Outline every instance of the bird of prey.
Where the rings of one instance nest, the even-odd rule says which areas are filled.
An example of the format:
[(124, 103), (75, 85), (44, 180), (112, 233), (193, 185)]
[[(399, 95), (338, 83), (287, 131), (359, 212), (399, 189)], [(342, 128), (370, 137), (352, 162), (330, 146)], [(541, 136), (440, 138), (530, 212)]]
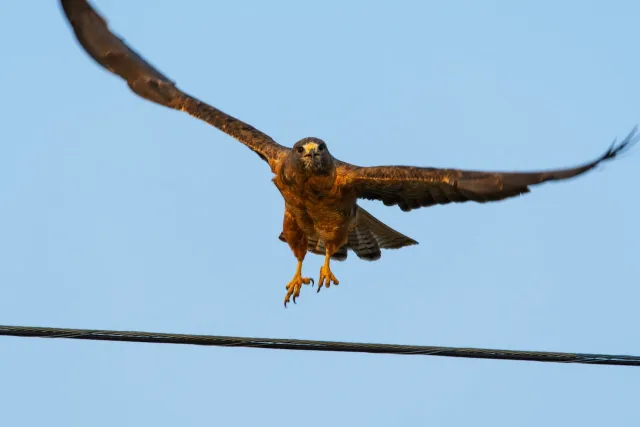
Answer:
[(89, 55), (103, 67), (125, 80), (132, 91), (143, 98), (164, 106), (185, 112), (212, 125), (244, 144), (268, 164), (273, 175), (272, 179), (285, 201), (283, 228), (279, 238), (288, 244), (297, 260), (297, 266), (293, 279), (286, 285), (285, 308), (292, 296), (295, 303), (303, 284), (314, 284), (313, 279), (302, 276), (302, 266), (307, 252), (324, 255), (324, 263), (320, 270), (317, 290), (340, 283), (330, 268), (330, 260), (345, 260), (349, 249), (362, 259), (375, 261), (381, 257), (381, 250), (413, 245), (417, 242), (384, 224), (357, 204), (358, 199), (380, 200), (387, 206), (396, 205), (404, 211), (440, 204), (471, 201), (481, 203), (501, 200), (530, 192), (529, 187), (547, 181), (568, 179), (583, 174), (602, 162), (613, 158), (638, 140), (637, 127), (619, 144), (615, 143), (597, 160), (573, 168), (528, 172), (496, 172), (404, 166), (361, 167), (341, 161), (332, 156), (325, 141), (314, 137), (303, 138), (289, 148), (279, 144), (270, 137), (246, 123), (182, 91), (167, 77), (155, 68), (110, 31), (106, 22), (85, 0), (61, 0), (62, 8), (79, 42)]

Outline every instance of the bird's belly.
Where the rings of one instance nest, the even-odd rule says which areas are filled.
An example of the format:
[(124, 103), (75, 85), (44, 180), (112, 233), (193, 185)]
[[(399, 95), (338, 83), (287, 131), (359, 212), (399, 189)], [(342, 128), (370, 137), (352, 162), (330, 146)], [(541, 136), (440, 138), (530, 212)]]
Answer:
[(356, 200), (355, 195), (345, 194), (331, 182), (316, 181), (312, 183), (285, 182), (278, 175), (273, 181), (285, 200), (287, 211), (295, 218), (298, 225), (307, 236), (325, 241), (345, 241), (351, 227), (355, 221), (356, 207)]
[(300, 227), (308, 237), (312, 237), (327, 241), (343, 240), (346, 236), (355, 218), (355, 210), (342, 204), (326, 203), (317, 204), (310, 201), (303, 201), (302, 203), (294, 205), (287, 203), (289, 211), (293, 214), (297, 222)]
[(285, 186), (280, 182), (273, 180), (284, 198), (287, 210), (295, 218), (298, 225), (308, 237), (317, 238), (326, 241), (344, 240), (355, 218), (355, 198), (346, 197), (333, 189), (326, 191), (311, 190), (310, 188), (298, 188), (294, 186)]

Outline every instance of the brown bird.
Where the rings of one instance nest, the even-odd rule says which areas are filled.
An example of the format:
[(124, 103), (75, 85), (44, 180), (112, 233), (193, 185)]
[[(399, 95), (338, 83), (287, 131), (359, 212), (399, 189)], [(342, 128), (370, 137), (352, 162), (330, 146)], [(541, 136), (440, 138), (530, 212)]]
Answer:
[(349, 249), (364, 260), (378, 260), (381, 256), (381, 249), (398, 248), (418, 243), (382, 223), (356, 204), (358, 199), (380, 200), (387, 206), (397, 205), (404, 211), (440, 204), (473, 201), (482, 203), (501, 200), (529, 192), (529, 186), (547, 181), (567, 179), (583, 174), (602, 162), (613, 158), (638, 140), (637, 127), (618, 145), (614, 142), (608, 151), (596, 160), (574, 168), (531, 172), (491, 172), (404, 166), (361, 167), (340, 161), (331, 155), (324, 140), (310, 137), (297, 141), (291, 149), (278, 144), (270, 137), (251, 126), (183, 92), (168, 78), (147, 62), (110, 31), (106, 22), (85, 0), (61, 0), (62, 7), (80, 44), (100, 65), (123, 78), (136, 94), (155, 103), (185, 112), (212, 125), (246, 145), (268, 164), (274, 176), (273, 181), (285, 200), (283, 230), (279, 238), (288, 244), (298, 261), (295, 275), (286, 287), (285, 308), (291, 297), (295, 303), (303, 284), (313, 284), (313, 280), (302, 276), (302, 265), (307, 251), (326, 256), (319, 275), (318, 289), (340, 283), (330, 269), (330, 259), (345, 260)]

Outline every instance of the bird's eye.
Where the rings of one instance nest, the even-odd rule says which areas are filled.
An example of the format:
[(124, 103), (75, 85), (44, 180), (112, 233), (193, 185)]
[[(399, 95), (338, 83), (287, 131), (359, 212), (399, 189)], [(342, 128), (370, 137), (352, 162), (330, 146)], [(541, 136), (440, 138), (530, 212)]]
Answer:
[(323, 151), (326, 147), (327, 146), (323, 143), (324, 144), (320, 144), (318, 147), (318, 151)]
[(298, 153), (302, 153), (304, 152), (304, 148), (302, 146), (298, 146), (300, 147), (297, 147), (297, 151)]

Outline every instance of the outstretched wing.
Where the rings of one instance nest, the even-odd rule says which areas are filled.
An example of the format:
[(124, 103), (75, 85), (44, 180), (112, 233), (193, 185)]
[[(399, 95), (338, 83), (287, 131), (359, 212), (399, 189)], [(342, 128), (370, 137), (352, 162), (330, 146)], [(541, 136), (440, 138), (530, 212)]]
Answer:
[(404, 211), (440, 204), (471, 201), (480, 202), (497, 201), (529, 192), (529, 186), (549, 181), (571, 178), (587, 172), (602, 162), (613, 158), (638, 141), (640, 136), (636, 134), (637, 125), (626, 138), (618, 145), (614, 142), (608, 151), (598, 159), (587, 164), (573, 168), (546, 171), (526, 172), (490, 172), (399, 166), (358, 167), (342, 163), (345, 184), (354, 190), (358, 198), (380, 200), (387, 206), (397, 205)]
[(157, 70), (110, 31), (106, 22), (91, 6), (86, 0), (60, 0), (63, 10), (79, 42), (94, 60), (105, 68), (123, 78), (135, 93), (148, 100), (174, 109), (183, 111), (212, 125), (240, 141), (255, 152), (273, 168), (273, 161), (291, 149), (277, 144), (272, 138), (249, 125), (183, 92), (175, 86), (174, 82)]

